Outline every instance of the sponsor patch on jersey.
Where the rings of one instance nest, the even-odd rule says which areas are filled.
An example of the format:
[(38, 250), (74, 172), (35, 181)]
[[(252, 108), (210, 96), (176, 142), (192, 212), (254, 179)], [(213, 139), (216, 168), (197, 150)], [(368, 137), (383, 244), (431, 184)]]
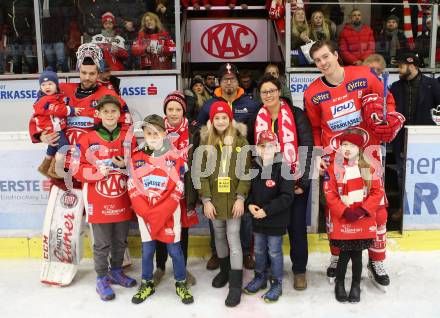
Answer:
[(99, 143), (91, 143), (89, 147), (90, 151), (95, 151), (99, 150), (100, 146)]
[(329, 127), (332, 131), (341, 131), (354, 126), (358, 126), (362, 121), (361, 111), (359, 109), (358, 111), (351, 113), (347, 115), (343, 116), (327, 121), (327, 123)]
[(313, 104), (317, 105), (318, 104), (321, 102), (326, 101), (331, 99), (331, 95), (329, 91), (323, 91), (325, 92), (321, 92), (313, 96), (312, 99)]
[(348, 92), (350, 92), (358, 90), (365, 88), (367, 88), (368, 85), (366, 84), (368, 83), (366, 78), (361, 78), (352, 81), (346, 84), (346, 88)]
[(331, 110), (332, 116), (334, 118), (340, 117), (344, 115), (348, 114), (354, 111), (355, 109), (355, 104), (353, 99), (341, 103), (330, 107)]
[(107, 158), (107, 159), (96, 160), (96, 165), (99, 166), (114, 167), (112, 168), (118, 167), (113, 163), (111, 158)]
[(139, 167), (144, 166), (146, 162), (144, 161), (146, 160), (136, 160), (135, 163), (135, 167)]
[(176, 160), (172, 160), (168, 159), (167, 161), (166, 159), (166, 166), (169, 167), (174, 167), (176, 164)]
[(269, 180), (271, 179), (267, 180), (266, 179), (265, 185), (266, 183), (266, 187), (271, 188), (273, 188), (276, 184), (274, 180)]
[(165, 190), (167, 185), (168, 179), (167, 177), (154, 175), (149, 175), (142, 178), (143, 185), (146, 190), (152, 189), (159, 190)]
[(96, 108), (98, 104), (98, 101), (96, 100), (92, 100), (90, 105), (92, 106), (90, 107)]
[(76, 116), (72, 117), (67, 117), (67, 125), (68, 127), (87, 128), (92, 128), (94, 125), (94, 119), (89, 117), (79, 116)]

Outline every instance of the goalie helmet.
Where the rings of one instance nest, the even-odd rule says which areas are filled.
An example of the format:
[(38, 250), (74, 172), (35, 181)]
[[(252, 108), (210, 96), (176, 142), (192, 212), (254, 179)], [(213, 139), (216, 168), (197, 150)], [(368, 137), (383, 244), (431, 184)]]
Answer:
[(93, 43), (83, 43), (78, 49), (76, 53), (77, 61), (77, 70), (79, 70), (80, 66), (83, 62), (85, 58), (90, 58), (93, 60), (94, 64), (98, 66), (99, 71), (103, 71), (103, 57), (101, 49), (95, 44)]
[(431, 109), (431, 113), (432, 119), (436, 125), (440, 125), (440, 105), (437, 105), (437, 107)]

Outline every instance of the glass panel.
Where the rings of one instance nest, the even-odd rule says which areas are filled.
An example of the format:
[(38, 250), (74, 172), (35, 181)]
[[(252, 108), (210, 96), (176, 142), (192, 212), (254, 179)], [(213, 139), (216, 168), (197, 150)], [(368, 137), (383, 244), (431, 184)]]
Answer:
[(33, 0), (23, 0), (19, 1), (7, 0), (0, 1), (0, 37), (1, 41), (0, 46), (0, 74), (7, 73), (19, 74), (24, 73), (36, 73), (38, 68), (37, 63), (34, 18), (34, 13)]
[[(74, 1), (52, 0), (40, 0), (40, 15), (42, 26), (43, 53), (45, 66), (50, 65), (60, 71), (74, 71), (76, 67), (76, 60), (75, 53), (80, 43), (94, 42), (102, 49), (105, 62), (108, 68), (114, 71), (149, 69), (175, 69), (174, 0), (162, 1), (122, 0), (82, 0)], [(149, 11), (153, 11), (149, 15), (154, 20), (156, 29), (142, 33), (142, 37), (138, 40), (139, 32), (142, 28), (142, 16)], [(156, 6), (156, 2), (161, 4)]]
[(430, 43), (431, 34), (430, 27), (432, 4), (419, 5), (410, 3), (406, 9), (401, 2), (387, 5), (379, 3), (345, 4), (341, 3), (307, 2), (303, 5), (292, 4), (291, 17), (292, 21), (291, 30), (291, 67), (311, 66), (306, 56), (311, 45), (305, 45), (311, 41), (327, 39), (332, 41), (336, 44), (344, 65), (361, 65), (368, 56), (375, 53), (381, 55), (385, 60), (386, 67), (396, 67), (396, 62), (399, 56), (410, 51), (418, 54), (421, 60), (421, 67), (429, 67)]

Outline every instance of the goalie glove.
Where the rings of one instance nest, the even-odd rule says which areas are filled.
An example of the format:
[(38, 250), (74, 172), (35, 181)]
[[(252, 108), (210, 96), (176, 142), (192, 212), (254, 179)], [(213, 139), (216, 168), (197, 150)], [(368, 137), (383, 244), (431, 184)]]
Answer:
[(433, 120), (436, 125), (440, 125), (440, 106), (439, 104), (436, 108), (432, 108), (431, 111), (432, 120)]

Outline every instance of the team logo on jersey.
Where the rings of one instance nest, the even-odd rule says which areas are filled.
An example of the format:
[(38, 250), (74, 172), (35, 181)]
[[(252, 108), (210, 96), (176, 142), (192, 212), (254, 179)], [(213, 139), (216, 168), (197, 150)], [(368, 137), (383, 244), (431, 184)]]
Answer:
[(122, 195), (126, 192), (127, 188), (127, 183), (125, 177), (119, 173), (110, 173), (107, 179), (101, 180), (100, 182), (96, 182), (95, 186), (95, 190), (100, 194), (105, 197), (112, 198), (118, 197)]
[(149, 175), (142, 178), (142, 182), (144, 187), (144, 189), (148, 190), (152, 189), (159, 190), (165, 190), (168, 182), (168, 178), (163, 176), (151, 175)]
[(348, 92), (353, 92), (351, 91), (359, 90), (365, 88), (367, 88), (367, 79), (365, 78), (359, 78), (361, 79), (357, 79), (346, 84), (346, 88)]
[(355, 111), (355, 104), (353, 99), (352, 99), (336, 105), (335, 105), (330, 108), (331, 109), (332, 117), (335, 118), (351, 113), (354, 109)]
[(312, 102), (316, 105), (320, 103), (321, 102), (326, 101), (331, 99), (331, 96), (329, 91), (325, 91), (317, 94), (312, 97)]
[(92, 100), (90, 105), (92, 106), (90, 107), (96, 108), (98, 104), (98, 101), (96, 100)]
[(269, 180), (271, 179), (267, 180), (266, 179), (265, 185), (266, 183), (266, 187), (271, 188), (273, 188), (276, 184), (274, 180)]
[(99, 143), (91, 143), (89, 147), (90, 151), (95, 151), (99, 150), (100, 146)]
[(73, 193), (69, 191), (66, 191), (62, 196), (60, 200), (61, 206), (64, 208), (69, 209), (73, 208), (77, 205), (78, 201), (78, 197)]

